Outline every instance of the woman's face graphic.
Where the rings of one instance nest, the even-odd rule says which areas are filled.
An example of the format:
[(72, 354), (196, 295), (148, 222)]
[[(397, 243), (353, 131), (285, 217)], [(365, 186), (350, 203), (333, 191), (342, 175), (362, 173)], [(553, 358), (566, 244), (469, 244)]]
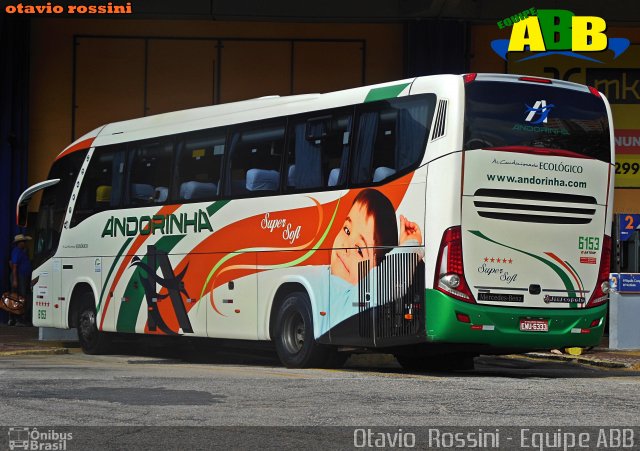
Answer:
[(331, 273), (354, 285), (358, 282), (358, 263), (366, 260), (370, 260), (370, 269), (375, 265), (375, 253), (373, 247), (377, 245), (374, 242), (374, 233), (375, 225), (373, 217), (369, 216), (364, 206), (359, 203), (355, 203), (352, 207), (347, 216), (333, 244), (333, 249), (331, 255)]

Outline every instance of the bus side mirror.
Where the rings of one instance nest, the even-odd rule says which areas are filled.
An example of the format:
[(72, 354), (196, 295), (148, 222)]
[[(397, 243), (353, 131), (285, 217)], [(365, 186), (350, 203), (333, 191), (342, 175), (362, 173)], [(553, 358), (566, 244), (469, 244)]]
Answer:
[(16, 210), (16, 221), (18, 226), (23, 227), (27, 226), (28, 206), (29, 202), (34, 194), (39, 191), (59, 183), (60, 179), (52, 179), (46, 181), (40, 182), (26, 189), (18, 198)]
[(23, 204), (18, 206), (17, 217), (17, 225), (20, 227), (26, 227), (27, 225), (28, 211), (28, 204)]

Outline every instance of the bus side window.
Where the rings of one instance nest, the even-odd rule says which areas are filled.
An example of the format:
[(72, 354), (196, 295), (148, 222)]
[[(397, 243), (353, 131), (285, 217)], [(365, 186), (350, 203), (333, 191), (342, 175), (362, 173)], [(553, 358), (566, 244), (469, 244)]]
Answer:
[(278, 120), (249, 125), (249, 127), (235, 130), (228, 145), (228, 162), (226, 171), (225, 194), (232, 197), (239, 197), (255, 195), (262, 195), (279, 192), (280, 182), (280, 170), (284, 146), (285, 124), (284, 120)]
[(329, 111), (315, 112), (311, 117), (305, 116), (291, 119), (289, 128), (288, 155), (286, 170), (286, 188), (287, 192), (318, 190), (329, 188), (337, 188), (343, 186), (346, 177), (352, 118), (351, 109), (344, 109), (337, 111)]
[(187, 134), (179, 149), (176, 168), (176, 188), (178, 195), (178, 201), (185, 202), (200, 200), (210, 200), (218, 197), (224, 155), (225, 129), (217, 129)]
[(350, 180), (357, 185), (362, 185), (381, 182), (395, 175), (415, 167), (421, 162), (425, 149), (435, 103), (435, 95), (425, 95), (374, 102), (360, 106), (357, 110), (356, 148), (354, 154)]
[(149, 142), (136, 143), (129, 152), (129, 176), (127, 205), (134, 207), (147, 206), (165, 203), (168, 197), (168, 190), (171, 180), (173, 145), (173, 140), (154, 140)]
[(95, 213), (119, 207), (122, 182), (124, 173), (124, 146), (119, 145), (96, 148), (93, 154), (82, 183), (71, 222), (72, 227), (78, 224)]

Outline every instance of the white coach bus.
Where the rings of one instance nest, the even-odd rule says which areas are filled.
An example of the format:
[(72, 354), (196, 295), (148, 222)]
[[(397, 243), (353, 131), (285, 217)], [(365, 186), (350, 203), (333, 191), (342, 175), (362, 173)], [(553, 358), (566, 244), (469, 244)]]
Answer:
[(600, 343), (606, 315), (611, 238), (614, 148), (610, 108), (605, 97), (595, 89), (564, 81), (500, 74), (429, 76), (323, 94), (262, 98), (106, 124), (77, 140), (56, 157), (47, 180), (25, 190), (18, 203), (18, 222), (24, 226), (28, 201), (37, 190), (44, 190), (34, 230), (33, 321), (38, 327), (77, 328), (81, 345), (87, 354), (105, 352), (114, 333), (176, 335), (274, 341), (280, 359), (286, 367), (331, 366), (344, 360), (346, 348), (388, 348), (407, 369), (433, 368), (446, 354), (448, 365), (469, 366), (473, 355), (570, 346), (591, 346)]

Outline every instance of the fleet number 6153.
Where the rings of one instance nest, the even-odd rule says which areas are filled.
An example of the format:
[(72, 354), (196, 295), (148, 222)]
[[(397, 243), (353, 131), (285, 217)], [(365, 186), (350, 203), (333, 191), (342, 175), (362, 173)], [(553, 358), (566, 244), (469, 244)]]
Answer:
[(600, 242), (599, 237), (592, 237), (580, 236), (578, 240), (578, 244), (579, 250), (599, 250)]

